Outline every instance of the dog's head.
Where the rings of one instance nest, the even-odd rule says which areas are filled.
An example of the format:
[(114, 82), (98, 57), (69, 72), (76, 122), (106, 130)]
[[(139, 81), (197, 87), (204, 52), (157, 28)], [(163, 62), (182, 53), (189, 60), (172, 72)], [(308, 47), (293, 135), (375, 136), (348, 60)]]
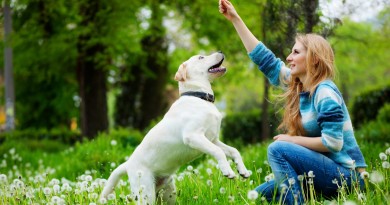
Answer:
[(180, 65), (180, 66), (175, 76), (175, 80), (180, 81), (178, 82), (193, 81), (202, 82), (206, 81), (210, 82), (226, 73), (227, 69), (221, 65), (224, 60), (224, 54), (221, 52), (216, 52), (208, 56), (200, 55), (196, 55), (192, 57)]

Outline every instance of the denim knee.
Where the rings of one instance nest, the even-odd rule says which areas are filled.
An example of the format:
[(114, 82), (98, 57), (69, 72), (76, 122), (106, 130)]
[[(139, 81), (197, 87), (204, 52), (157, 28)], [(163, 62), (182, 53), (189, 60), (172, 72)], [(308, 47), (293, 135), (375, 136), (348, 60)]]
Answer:
[(261, 196), (265, 197), (268, 202), (270, 202), (272, 201), (274, 197), (275, 191), (278, 192), (275, 189), (275, 184), (274, 180), (270, 180), (270, 181), (264, 183), (260, 185), (255, 189), (259, 194)]

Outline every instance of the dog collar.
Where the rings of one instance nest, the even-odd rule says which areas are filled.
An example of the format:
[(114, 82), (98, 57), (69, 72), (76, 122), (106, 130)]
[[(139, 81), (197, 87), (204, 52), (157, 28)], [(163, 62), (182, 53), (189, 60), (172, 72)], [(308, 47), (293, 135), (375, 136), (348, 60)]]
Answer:
[(210, 102), (214, 103), (214, 96), (208, 93), (200, 92), (184, 92), (186, 93), (182, 93), (181, 96), (192, 96), (197, 97)]

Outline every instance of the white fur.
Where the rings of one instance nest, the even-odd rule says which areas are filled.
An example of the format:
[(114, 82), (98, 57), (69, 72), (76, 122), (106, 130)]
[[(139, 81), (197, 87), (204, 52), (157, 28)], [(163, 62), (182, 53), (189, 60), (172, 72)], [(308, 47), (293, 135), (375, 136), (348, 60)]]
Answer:
[[(219, 141), (219, 136), (222, 116), (214, 104), (199, 98), (190, 96), (182, 96), (174, 103), (161, 121), (154, 127), (149, 132), (127, 161), (122, 164), (112, 172), (101, 194), (101, 198), (105, 197), (113, 191), (121, 176), (127, 173), (129, 178), (132, 193), (137, 203), (150, 205), (162, 202), (158, 200), (161, 197), (165, 203), (174, 204), (176, 191), (174, 181), (172, 175), (183, 165), (191, 161), (205, 153), (214, 157), (217, 161), (220, 169), (224, 176), (230, 178), (234, 178), (235, 174), (229, 164), (226, 156), (233, 158), (234, 162), (236, 163), (239, 174), (245, 177), (249, 177), (250, 175), (243, 162), (241, 156), (236, 148), (231, 147)], [(179, 93), (190, 91), (200, 91), (213, 94), (210, 81), (224, 74), (226, 70), (222, 69), (222, 72), (214, 73), (207, 72), (210, 67), (222, 61), (224, 57), (222, 53), (215, 53), (208, 56), (194, 56), (182, 64), (179, 68), (176, 74), (175, 79), (179, 81)], [(157, 194), (163, 190), (162, 195), (157, 197)]]

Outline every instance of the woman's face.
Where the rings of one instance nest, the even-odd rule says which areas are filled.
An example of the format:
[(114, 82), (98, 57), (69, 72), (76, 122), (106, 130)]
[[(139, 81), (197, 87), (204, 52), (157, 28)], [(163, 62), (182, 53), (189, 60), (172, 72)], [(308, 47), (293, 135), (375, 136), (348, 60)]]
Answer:
[(303, 45), (303, 44), (298, 41), (296, 41), (296, 42), (292, 49), (292, 53), (286, 59), (288, 63), (291, 70), (291, 75), (296, 77), (300, 78), (301, 82), (302, 82), (306, 75), (306, 49)]

